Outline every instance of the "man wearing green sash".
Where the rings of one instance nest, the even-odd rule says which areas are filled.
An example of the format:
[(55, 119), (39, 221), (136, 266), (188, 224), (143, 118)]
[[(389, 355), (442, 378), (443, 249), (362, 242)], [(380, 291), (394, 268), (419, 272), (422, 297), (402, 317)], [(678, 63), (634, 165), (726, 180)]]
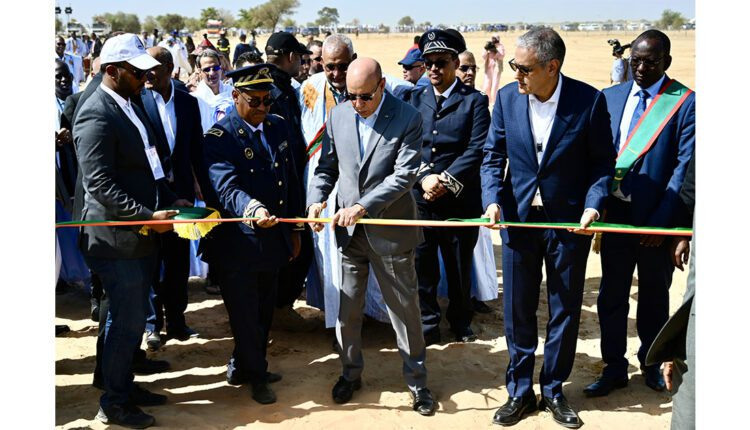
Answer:
[[(695, 143), (695, 92), (664, 74), (671, 64), (670, 39), (660, 31), (648, 30), (637, 37), (632, 44), (630, 62), (634, 80), (603, 90), (610, 115), (614, 145), (618, 153), (611, 193), (607, 202), (605, 217), (606, 222), (655, 227), (677, 227), (677, 215), (679, 207), (679, 193)], [(638, 268), (638, 294), (637, 329), (641, 344), (637, 354), (646, 385), (657, 391), (664, 391), (665, 385), (658, 366), (645, 366), (646, 354), (655, 337), (668, 318), (669, 306), (669, 289), (674, 268), (670, 261), (669, 244), (663, 236), (605, 233), (601, 242), (602, 278), (597, 305), (601, 331), (601, 352), (606, 366), (598, 379), (583, 390), (588, 397), (606, 396), (613, 389), (625, 387), (628, 382), (628, 361), (626, 353), (628, 311), (633, 273)]]

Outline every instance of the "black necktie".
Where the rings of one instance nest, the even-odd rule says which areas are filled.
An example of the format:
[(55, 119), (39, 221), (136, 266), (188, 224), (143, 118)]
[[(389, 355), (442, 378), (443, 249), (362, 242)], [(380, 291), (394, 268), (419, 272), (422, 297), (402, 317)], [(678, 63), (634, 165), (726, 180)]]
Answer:
[(262, 132), (259, 130), (254, 130), (253, 135), (256, 140), (258, 144), (266, 150), (268, 154), (272, 159), (274, 158), (274, 154), (273, 154), (269, 145), (263, 141), (262, 136), (261, 137)]
[(437, 103), (437, 111), (440, 111), (442, 108), (443, 103), (446, 99), (447, 98), (442, 95), (438, 95), (437, 98), (436, 105)]

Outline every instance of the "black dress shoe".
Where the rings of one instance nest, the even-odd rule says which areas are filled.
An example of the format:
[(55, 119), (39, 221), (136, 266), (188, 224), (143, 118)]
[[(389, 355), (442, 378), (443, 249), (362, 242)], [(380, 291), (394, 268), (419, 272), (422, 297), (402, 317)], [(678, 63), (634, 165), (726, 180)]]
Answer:
[(485, 303), (476, 299), (477, 298), (472, 298), (471, 300), (473, 309), (475, 312), (483, 314), (488, 314), (492, 313), (492, 309)]
[(282, 375), (277, 373), (270, 372), (266, 372), (266, 381), (269, 383), (274, 383), (278, 382), (282, 380)]
[(157, 351), (162, 345), (160, 334), (158, 332), (150, 331), (146, 331), (146, 342), (149, 350), (153, 351)]
[(429, 416), (434, 415), (436, 408), (436, 404), (429, 389), (425, 388), (421, 388), (416, 391), (411, 391), (410, 389), (413, 399), (413, 410), (417, 411), (421, 415), (425, 416)]
[(628, 383), (627, 376), (623, 378), (614, 378), (603, 375), (593, 383), (584, 388), (583, 392), (588, 397), (599, 397), (608, 395), (612, 390), (626, 387)]
[(131, 366), (133, 373), (146, 375), (164, 372), (170, 368), (169, 362), (162, 360), (154, 360), (146, 358), (142, 358), (144, 359), (133, 360), (132, 366)]
[(455, 337), (456, 342), (461, 342), (465, 343), (477, 341), (477, 337), (474, 333), (470, 327), (467, 327), (462, 329), (456, 330), (454, 331)]
[(275, 403), (277, 399), (275, 394), (267, 382), (261, 382), (259, 383), (252, 383), (252, 398), (261, 404), (270, 404)]
[(535, 411), (537, 408), (536, 396), (533, 391), (522, 397), (509, 397), (505, 404), (496, 411), (493, 418), (493, 423), (503, 426), (511, 426), (516, 424), (522, 419), (525, 414)]
[(439, 331), (438, 330), (434, 330), (432, 331), (424, 334), (425, 345), (428, 346), (436, 344), (439, 344), (441, 341), (441, 336)]
[(114, 405), (106, 407), (100, 407), (96, 419), (106, 424), (113, 424), (131, 428), (142, 429), (154, 425), (155, 421), (154, 417), (145, 413), (135, 405), (126, 404), (122, 405)]
[[(251, 381), (249, 376), (240, 373), (235, 370), (230, 377), (227, 378), (227, 384), (238, 386), (239, 385), (250, 383)], [(282, 375), (280, 374), (270, 372), (266, 372), (266, 383), (274, 383), (278, 382), (282, 380)]]
[(165, 404), (167, 401), (167, 396), (159, 394), (153, 393), (145, 389), (134, 383), (131, 391), (129, 394), (129, 401), (135, 405), (140, 406), (156, 406)]
[(660, 369), (658, 365), (655, 366), (643, 367), (640, 368), (645, 379), (645, 382), (648, 387), (658, 392), (664, 391), (666, 389), (666, 385), (662, 374)]
[(199, 336), (199, 334), (188, 326), (184, 326), (177, 329), (173, 329), (167, 330), (167, 335), (168, 337), (182, 341), (185, 341), (191, 338)]
[(554, 420), (559, 424), (567, 428), (580, 428), (583, 424), (583, 423), (577, 413), (569, 405), (563, 395), (558, 396), (553, 398), (543, 397), (539, 404), (539, 409), (541, 410), (550, 409)]
[(332, 396), (335, 403), (342, 404), (347, 403), (353, 397), (353, 392), (361, 388), (361, 378), (351, 381), (346, 380), (342, 375), (334, 386), (332, 392)]
[(55, 335), (56, 337), (61, 335), (70, 331), (70, 329), (68, 325), (55, 325)]

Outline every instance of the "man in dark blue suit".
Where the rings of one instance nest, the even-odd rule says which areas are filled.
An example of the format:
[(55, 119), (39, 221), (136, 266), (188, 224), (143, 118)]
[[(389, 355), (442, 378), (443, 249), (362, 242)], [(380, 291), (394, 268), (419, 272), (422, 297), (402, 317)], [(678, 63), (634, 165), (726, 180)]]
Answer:
[(268, 384), (280, 380), (281, 376), (267, 371), (266, 350), (276, 295), (279, 269), (299, 254), (302, 224), (278, 224), (278, 217), (303, 216), (295, 169), (288, 138), (286, 122), (280, 117), (267, 114), (273, 100), (270, 95), (273, 80), (270, 74), (271, 64), (258, 64), (227, 73), (234, 83), (232, 94), (235, 108), (204, 134), (203, 151), (210, 184), (215, 194), (222, 217), (258, 217), (256, 222), (222, 223), (211, 232), (213, 239), (204, 251), (204, 257), (217, 273), (235, 342), (235, 347), (228, 366), (227, 378), (230, 384), (251, 383), (252, 397), (261, 404), (275, 403), (276, 397)]
[(570, 374), (574, 362), (587, 258), (591, 240), (584, 230), (600, 216), (612, 179), (615, 154), (610, 142), (609, 120), (603, 95), (591, 86), (561, 75), (560, 70), (565, 54), (565, 44), (553, 29), (534, 29), (519, 37), (514, 59), (509, 62), (517, 82), (507, 85), (498, 92), (492, 116), (492, 122), (484, 149), (485, 154), (481, 172), (485, 216), (494, 223), (501, 219), (510, 222), (580, 222), (580, 227), (572, 231), (545, 229), (510, 228), (501, 231), (503, 251), (502, 258), (505, 332), (510, 356), (506, 377), (509, 399), (495, 414), (493, 422), (505, 426), (516, 424), (527, 413), (537, 409), (533, 386), (534, 356), (537, 345), (537, 312), (543, 263), (546, 269), (549, 316), (540, 381), (543, 397), (538, 407), (551, 409), (555, 421), (568, 428), (579, 428), (583, 423), (563, 395), (562, 386)]
[[(423, 122), (421, 166), (417, 176), (417, 184), (412, 191), (416, 200), (420, 219), (429, 220), (443, 220), (451, 218), (473, 218), (482, 212), (480, 179), (476, 173), (482, 163), (482, 151), (490, 121), (487, 96), (463, 84), (455, 75), (459, 65), (458, 54), (466, 50), (464, 38), (456, 31), (429, 30), (422, 35), (419, 44), (428, 65), (429, 86), (415, 88), (411, 93), (410, 103), (419, 111)], [(436, 298), (440, 276), (439, 251), (442, 256), (447, 279), (449, 302), (446, 316), (457, 341), (468, 342), (477, 339), (470, 326), (474, 314), (470, 295), (473, 252), (478, 236), (478, 227), (457, 228), (422, 227), (425, 239), (415, 250), (423, 332), (427, 345), (440, 342), (440, 329), (441, 311)]]
[[(671, 63), (669, 38), (659, 30), (647, 30), (632, 43), (630, 62), (635, 80), (603, 90), (610, 114), (614, 147), (618, 152), (616, 180), (606, 205), (606, 218), (608, 222), (657, 227), (676, 227), (680, 204), (679, 193), (695, 143), (695, 93), (665, 75)], [(645, 366), (646, 353), (660, 329), (668, 319), (669, 305), (668, 290), (672, 281), (673, 267), (668, 243), (663, 236), (607, 233), (603, 235), (601, 245), (602, 277), (597, 305), (602, 337), (601, 344), (602, 356), (606, 366), (600, 378), (583, 391), (590, 397), (607, 395), (612, 389), (624, 387), (628, 382), (628, 361), (625, 357), (629, 303), (633, 272), (638, 268), (638, 294), (637, 329), (641, 344), (637, 354), (647, 386), (657, 391), (664, 391), (665, 385), (658, 365)], [(625, 164), (628, 154), (639, 154)]]
[[(168, 49), (161, 47), (152, 47), (146, 51), (162, 64), (153, 69), (138, 101), (157, 137), (157, 145), (161, 158), (166, 160), (168, 185), (178, 197), (193, 202), (200, 191), (194, 174), (202, 160), (200, 114), (196, 99), (178, 88), (172, 81), (173, 57)], [(154, 310), (149, 316), (147, 322), (147, 344), (150, 349), (158, 349), (162, 344), (160, 333), (166, 319), (167, 337), (186, 340), (199, 334), (186, 324), (184, 313), (188, 302), (187, 284), (190, 267), (190, 241), (179, 238), (173, 231), (160, 236), (158, 265), (154, 275), (152, 302)], [(164, 268), (162, 277), (162, 263)]]

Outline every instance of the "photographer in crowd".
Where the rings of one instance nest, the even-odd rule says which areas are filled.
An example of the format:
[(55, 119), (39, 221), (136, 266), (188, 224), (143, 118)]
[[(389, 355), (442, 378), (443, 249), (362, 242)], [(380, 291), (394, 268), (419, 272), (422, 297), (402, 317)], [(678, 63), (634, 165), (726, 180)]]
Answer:
[(484, 60), (484, 72), (485, 76), (482, 91), (488, 95), (490, 105), (494, 104), (495, 96), (500, 86), (500, 80), (503, 69), (503, 61), (505, 54), (505, 49), (498, 36), (494, 36), (485, 44), (482, 56)]
[(613, 49), (612, 54), (615, 58), (612, 66), (610, 80), (610, 85), (616, 85), (627, 81), (632, 80), (632, 73), (628, 65), (629, 59), (624, 57), (624, 51), (629, 48), (630, 48), (631, 44), (621, 45), (618, 39), (611, 39), (607, 41), (609, 45), (611, 45)]

